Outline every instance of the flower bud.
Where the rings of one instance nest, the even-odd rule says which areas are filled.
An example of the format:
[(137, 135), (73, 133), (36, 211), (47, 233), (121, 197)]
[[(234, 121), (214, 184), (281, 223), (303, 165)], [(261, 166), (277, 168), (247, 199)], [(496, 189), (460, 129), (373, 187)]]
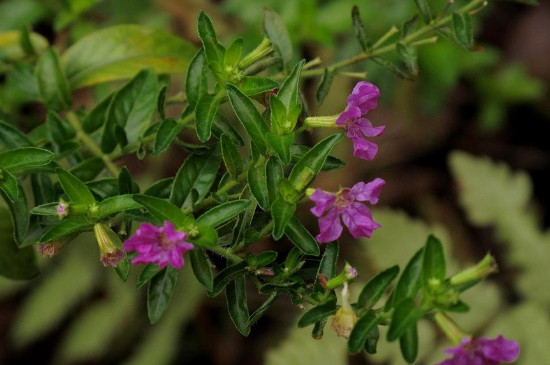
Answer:
[(472, 286), (498, 270), (497, 264), (494, 258), (491, 254), (487, 254), (479, 263), (475, 265), (460, 272), (449, 279), (450, 285), (456, 288), (464, 289)]
[(337, 276), (327, 281), (326, 286), (327, 289), (333, 289), (338, 287), (357, 277), (358, 273), (356, 269), (352, 267), (349, 263), (346, 263), (344, 268), (341, 273)]
[(65, 201), (61, 200), (60, 200), (56, 208), (56, 213), (59, 219), (63, 219), (65, 217), (69, 214), (69, 206)]
[(100, 223), (94, 224), (94, 231), (99, 248), (101, 257), (100, 258), (104, 266), (117, 266), (119, 261), (125, 259), (125, 252), (121, 249), (122, 245), (120, 239), (116, 233), (110, 228), (104, 224)]
[(247, 55), (239, 62), (238, 66), (240, 69), (244, 69), (266, 57), (274, 51), (274, 48), (269, 39), (265, 36), (261, 43), (251, 52)]
[(338, 119), (339, 115), (333, 115), (329, 116), (313, 116), (305, 118), (304, 123), (305, 126), (309, 128), (331, 128), (338, 127), (336, 124), (336, 120)]

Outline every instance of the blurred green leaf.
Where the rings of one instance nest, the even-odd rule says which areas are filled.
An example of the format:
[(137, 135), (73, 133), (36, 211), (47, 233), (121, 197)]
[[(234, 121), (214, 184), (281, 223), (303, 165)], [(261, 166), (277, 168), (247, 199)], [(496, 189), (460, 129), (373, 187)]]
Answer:
[(0, 233), (3, 238), (0, 242), (0, 275), (10, 279), (19, 280), (28, 280), (38, 275), (40, 271), (37, 264), (33, 247), (19, 248), (12, 237), (12, 228), (8, 216), (8, 212), (2, 207), (0, 207)]
[(151, 279), (147, 293), (147, 306), (149, 321), (153, 324), (158, 322), (166, 310), (175, 289), (179, 273), (179, 271), (171, 266), (168, 266), (162, 270)]
[(60, 65), (60, 61), (57, 52), (52, 48), (50, 48), (41, 55), (36, 65), (35, 72), (41, 97), (46, 105), (50, 108), (57, 111), (67, 109), (71, 106), (72, 102), (71, 90), (66, 77)]
[(407, 296), (405, 299), (401, 300), (394, 310), (390, 326), (387, 335), (387, 341), (395, 341), (400, 337), (424, 315), (426, 311), (415, 307), (414, 300)]
[(415, 324), (406, 329), (399, 339), (401, 352), (404, 358), (409, 364), (413, 364), (417, 358), (418, 352), (418, 336), (417, 325)]
[(210, 293), (213, 289), (213, 274), (211, 264), (209, 260), (205, 250), (200, 248), (195, 248), (189, 252), (189, 257), (194, 274), (197, 279), (204, 287)]
[(337, 310), (336, 302), (336, 298), (333, 299), (321, 304), (317, 305), (310, 309), (300, 317), (297, 324), (299, 328), (305, 327), (326, 319), (326, 318), (335, 314)]
[(399, 266), (393, 266), (389, 268), (382, 271), (370, 279), (361, 291), (357, 301), (357, 305), (360, 309), (361, 307), (372, 308), (378, 302), (386, 290), (393, 281), (397, 276), (399, 272)]
[(379, 320), (374, 311), (370, 310), (360, 318), (358, 320), (355, 324), (350, 334), (348, 342), (348, 351), (353, 354), (358, 352), (362, 350), (373, 329), (377, 327)]
[[(21, 31), (10, 31), (6, 32), (0, 32), (0, 53), (3, 59), (14, 61), (26, 57), (27, 53), (22, 44), (22, 35)], [(30, 44), (36, 53), (39, 54), (43, 53), (48, 47), (48, 41), (41, 35), (37, 33), (31, 32), (29, 36)], [(13, 15), (9, 13), (2, 13), (5, 14), (10, 14), (10, 18)], [(0, 29), (3, 27), (0, 24)]]
[(86, 185), (69, 172), (59, 168), (56, 171), (57, 176), (62, 187), (65, 193), (70, 200), (73, 204), (78, 205), (88, 206), (93, 205), (96, 201), (94, 197)]
[(283, 61), (284, 67), (287, 71), (291, 69), (293, 60), (293, 50), (292, 45), (288, 31), (283, 21), (277, 13), (268, 8), (264, 8), (264, 20), (263, 24), (265, 32), (273, 44), (275, 49), (280, 55)]
[(446, 276), (446, 263), (442, 244), (434, 235), (430, 235), (427, 240), (424, 250), (422, 264), (422, 272), (421, 276), (422, 280), (422, 284), (424, 288), (428, 293), (443, 285)]
[(230, 317), (238, 331), (244, 336), (248, 336), (250, 332), (250, 327), (248, 326), (249, 320), (249, 316), (246, 291), (246, 282), (244, 276), (241, 276), (227, 284), (225, 290), (228, 310)]
[(46, 165), (52, 161), (55, 156), (55, 154), (47, 150), (34, 147), (22, 147), (20, 148), (11, 149), (4, 152), (0, 153), (0, 168), (13, 173), (18, 172), (22, 170), (31, 169), (35, 167), (40, 167)]

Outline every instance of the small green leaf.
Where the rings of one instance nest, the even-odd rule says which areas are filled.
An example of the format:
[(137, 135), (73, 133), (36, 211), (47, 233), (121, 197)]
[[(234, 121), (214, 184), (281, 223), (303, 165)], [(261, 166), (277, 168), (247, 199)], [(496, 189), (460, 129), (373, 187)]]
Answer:
[(396, 44), (396, 49), (398, 53), (407, 67), (410, 74), (414, 76), (418, 74), (417, 51), (415, 47), (401, 43), (400, 42)]
[(189, 257), (194, 274), (197, 279), (204, 287), (208, 292), (211, 292), (213, 288), (213, 274), (211, 264), (209, 260), (205, 250), (200, 248), (195, 248), (189, 252)]
[(270, 296), (261, 306), (257, 308), (251, 316), (250, 315), (248, 326), (249, 328), (258, 321), (258, 320), (269, 308), (272, 304), (275, 299), (277, 298), (278, 294), (279, 293), (275, 292), (270, 295)]
[(107, 119), (107, 112), (115, 94), (117, 93), (113, 92), (103, 99), (83, 118), (82, 123), (82, 127), (85, 132), (90, 133), (94, 132), (100, 128), (104, 125)]
[[(62, 62), (70, 85), (74, 88), (78, 88), (108, 81), (131, 78), (145, 68), (152, 67), (158, 74), (184, 73), (195, 51), (195, 47), (187, 41), (158, 28), (147, 27), (142, 25), (116, 25), (92, 32), (75, 43), (62, 54)], [(155, 98), (159, 94), (155, 93)], [(154, 102), (150, 105), (155, 106)]]
[(31, 209), (30, 213), (36, 215), (52, 216), (56, 216), (57, 214), (57, 207), (59, 203), (57, 202), (51, 202), (53, 203), (48, 203), (37, 206)]
[[(295, 164), (311, 149), (307, 146), (295, 144), (291, 146), (291, 162)], [(327, 156), (326, 160), (321, 169), (321, 171), (329, 171), (342, 168), (346, 164), (341, 160), (333, 156)]]
[(199, 99), (196, 105), (195, 110), (196, 129), (197, 135), (200, 141), (205, 142), (210, 138), (211, 134), (211, 128), (213, 121), (218, 109), (218, 98), (212, 96), (205, 92)]
[(300, 222), (296, 217), (292, 217), (289, 221), (285, 228), (285, 233), (294, 245), (302, 252), (307, 255), (315, 256), (319, 256), (320, 252), (319, 245), (315, 239), (311, 234)]
[(399, 339), (400, 343), (400, 349), (404, 359), (410, 364), (414, 363), (417, 357), (418, 353), (418, 335), (416, 322), (415, 324), (407, 328), (404, 332)]
[(261, 162), (258, 167), (256, 163), (248, 169), (248, 182), (250, 190), (252, 194), (256, 199), (261, 209), (265, 211), (269, 211), (270, 207), (269, 194), (267, 183), (267, 179), (266, 164)]
[(62, 110), (66, 110), (72, 105), (72, 99), (68, 82), (61, 68), (57, 52), (52, 48), (50, 48), (41, 55), (36, 65), (35, 72), (41, 97), (47, 106), (52, 109), (57, 111)]
[[(316, 100), (318, 105), (321, 105), (325, 99), (329, 91), (333, 81), (334, 77), (334, 71), (330, 70), (327, 68), (325, 68), (323, 74), (323, 75), (319, 84), (316, 93)], [(355, 6), (354, 9), (356, 8)]]
[(0, 153), (0, 168), (12, 172), (12, 173), (43, 166), (51, 162), (56, 155), (52, 152), (44, 149), (33, 147), (20, 147), (22, 148), (11, 149)]
[(364, 347), (365, 351), (369, 354), (375, 354), (377, 351), (377, 345), (379, 338), (379, 331), (378, 326), (374, 326), (371, 330), (367, 336), (366, 343), (365, 341)]
[(173, 140), (179, 133), (183, 128), (183, 126), (179, 124), (172, 118), (169, 118), (162, 121), (156, 135), (153, 150), (153, 157), (165, 151), (170, 145)]
[(86, 185), (70, 173), (60, 168), (55, 170), (59, 180), (59, 181), (65, 193), (74, 205), (79, 205), (90, 206), (96, 202), (94, 197)]
[(358, 352), (362, 350), (373, 328), (377, 327), (380, 320), (379, 319), (374, 311), (370, 310), (365, 314), (361, 317), (355, 324), (350, 334), (348, 342), (348, 351), (353, 354)]
[(241, 58), (243, 47), (243, 42), (242, 38), (237, 38), (228, 46), (225, 52), (224, 59), (224, 63), (225, 67), (232, 67), (232, 68), (236, 67), (239, 62)]
[[(48, 46), (48, 42), (41, 34), (26, 31), (27, 35), (23, 32), (18, 30), (7, 30), (13, 27), (16, 28), (20, 26), (21, 15), (16, 14), (20, 11), (19, 4), (13, 3), (14, 14), (10, 14), (10, 17), (16, 21), (10, 25), (5, 24), (10, 21), (6, 18), (3, 24), (0, 35), (0, 48), (2, 52), (2, 58), (8, 61), (14, 61), (19, 60), (27, 56), (30, 47), (36, 52), (32, 54), (41, 54)], [(7, 7), (3, 7), (1, 11), (8, 15), (9, 13), (10, 6), (6, 3)], [(21, 5), (22, 9), (28, 5)], [(22, 39), (27, 36), (27, 40)], [(28, 23), (32, 20), (28, 19)], [(26, 29), (27, 27), (22, 28)]]
[(160, 270), (158, 269), (158, 265), (154, 264), (146, 264), (143, 268), (138, 277), (136, 284), (137, 289), (139, 289), (155, 276)]
[(336, 298), (335, 298), (312, 308), (302, 315), (298, 321), (297, 326), (301, 328), (314, 324), (320, 321), (324, 320), (328, 317), (335, 314), (337, 310), (336, 303)]
[(287, 29), (283, 21), (277, 13), (268, 8), (264, 8), (264, 30), (274, 46), (275, 50), (279, 53), (283, 61), (285, 70), (290, 70), (293, 59), (293, 52), (292, 43)]
[(237, 146), (243, 146), (245, 142), (233, 125), (222, 115), (218, 113), (214, 118), (212, 126), (212, 133), (219, 139), (221, 139), (222, 134), (226, 134)]
[(433, 17), (433, 13), (431, 8), (429, 4), (428, 5), (428, 0), (415, 0), (415, 2), (420, 14), (421, 14), (425, 23), (428, 24), (432, 21)]
[[(365, 28), (361, 19), (358, 6), (354, 5), (352, 9), (352, 22), (356, 37), (360, 43), (361, 47), (366, 53), (370, 48), (370, 42)], [(318, 101), (319, 105), (322, 103)]]
[(133, 199), (140, 204), (146, 207), (149, 212), (157, 219), (162, 222), (167, 220), (173, 223), (176, 227), (180, 227), (186, 225), (189, 221), (189, 217), (184, 214), (178, 207), (165, 200), (158, 198), (150, 196), (144, 195), (134, 195)]
[(246, 95), (250, 96), (266, 92), (267, 91), (272, 90), (278, 87), (278, 83), (273, 80), (269, 78), (260, 77), (254, 76), (243, 76), (237, 87)]
[(223, 134), (221, 137), (221, 150), (224, 163), (228, 171), (235, 180), (243, 171), (243, 162), (238, 150), (235, 144), (228, 135)]
[(192, 59), (187, 72), (185, 88), (186, 92), (186, 96), (190, 106), (194, 108), (201, 96), (207, 93), (207, 79), (205, 69), (205, 59), (204, 50), (201, 48)]
[(336, 272), (336, 268), (339, 250), (338, 243), (336, 242), (331, 242), (326, 245), (325, 251), (321, 260), (317, 274), (315, 280), (314, 291), (321, 291), (322, 289), (321, 285), (319, 282), (319, 276), (322, 275), (328, 279), (330, 279), (335, 276)]
[(33, 146), (32, 141), (16, 127), (0, 119), (0, 141), (5, 145), (10, 148), (29, 147)]
[(38, 206), (39, 205), (47, 203), (56, 201), (58, 197), (51, 179), (48, 174), (31, 174), (31, 182), (34, 199), (34, 205)]
[(465, 13), (460, 13), (456, 12), (452, 15), (454, 35), (457, 41), (460, 45), (466, 48), (471, 48), (473, 45), (473, 28), (471, 18), (469, 14)]
[(287, 226), (293, 215), (296, 210), (296, 204), (292, 204), (287, 202), (282, 199), (278, 198), (272, 203), (271, 208), (271, 213), (273, 220), (273, 230), (272, 235), (274, 240), (279, 240), (283, 235)]
[(391, 323), (387, 335), (387, 340), (391, 342), (396, 340), (400, 337), (424, 315), (425, 311), (415, 307), (414, 301), (410, 297), (404, 299), (398, 304), (393, 313)]
[(298, 192), (306, 189), (320, 171), (328, 155), (337, 142), (342, 138), (342, 134), (335, 134), (324, 139), (318, 143), (306, 153), (304, 155), (296, 164), (289, 175), (289, 180)]
[(92, 157), (87, 159), (72, 167), (69, 171), (75, 177), (84, 182), (92, 180), (99, 175), (104, 168), (103, 160), (99, 157)]
[(224, 223), (232, 219), (247, 208), (250, 204), (250, 200), (243, 199), (241, 200), (237, 200), (221, 204), (209, 210), (196, 219), (196, 224), (200, 224), (210, 226), (215, 228)]
[(56, 240), (69, 235), (79, 232), (87, 231), (92, 229), (93, 225), (88, 221), (86, 217), (82, 216), (75, 216), (77, 217), (66, 218), (56, 225), (51, 228), (39, 238), (39, 243), (44, 243)]
[(294, 132), (284, 135), (279, 135), (269, 132), (266, 135), (266, 140), (269, 145), (277, 154), (283, 163), (283, 164), (288, 165), (291, 160), (291, 155), (290, 148), (295, 139), (295, 134)]
[(130, 194), (123, 195), (119, 195), (108, 198), (104, 200), (99, 203), (99, 214), (98, 219), (102, 219), (107, 217), (110, 215), (124, 211), (143, 208), (141, 207), (143, 206), (133, 199), (134, 195)]
[(28, 230), (30, 221), (30, 217), (28, 207), (25, 191), (17, 179), (7, 171), (0, 171), (2, 177), (0, 180), (0, 194), (4, 199), (10, 211), (12, 221), (12, 225), (14, 233), (13, 237), (18, 245), (22, 245)]
[(224, 59), (225, 50), (218, 41), (217, 36), (211, 21), (209, 17), (205, 13), (201, 11), (198, 20), (198, 30), (199, 36), (202, 42), (209, 68), (213, 68), (216, 70), (220, 70)]
[(401, 31), (401, 38), (405, 38), (406, 37), (411, 33), (416, 30), (418, 24), (418, 20), (419, 18), (418, 14), (415, 14), (414, 16), (403, 23)]
[(399, 272), (399, 266), (394, 266), (381, 272), (376, 275), (369, 280), (362, 290), (358, 298), (357, 304), (358, 308), (371, 308), (377, 303), (384, 293), (389, 286), (397, 276)]
[(393, 62), (385, 58), (381, 57), (374, 57), (370, 59), (376, 63), (382, 66), (395, 75), (401, 79), (408, 80), (414, 80), (415, 76), (410, 73), (408, 67), (406, 70), (403, 65), (393, 63)]
[(429, 292), (439, 289), (445, 283), (446, 266), (442, 243), (434, 236), (430, 235), (428, 238), (424, 249), (422, 267), (422, 284), (425, 290)]
[(276, 156), (270, 156), (266, 164), (266, 180), (268, 192), (269, 200), (270, 202), (274, 202), (278, 198), (279, 183), (282, 178), (284, 178), (284, 172), (282, 164)]
[(159, 180), (152, 185), (143, 192), (144, 195), (146, 195), (164, 199), (169, 198), (174, 178), (168, 178)]
[(296, 64), (287, 78), (283, 82), (277, 94), (277, 98), (282, 102), (288, 112), (289, 111), (299, 104), (299, 86), (301, 71), (305, 63), (305, 60), (302, 60)]
[(248, 336), (250, 332), (250, 327), (248, 326), (249, 320), (249, 316), (246, 291), (246, 282), (244, 276), (240, 276), (226, 286), (225, 292), (226, 294), (227, 305), (230, 317), (238, 331), (244, 336)]
[(157, 274), (151, 279), (147, 293), (147, 302), (148, 316), (151, 324), (158, 322), (164, 313), (175, 289), (179, 273), (179, 271), (171, 266), (168, 266)]
[[(188, 157), (178, 171), (174, 181), (170, 197), (170, 201), (176, 206), (185, 208), (193, 204), (198, 202), (207, 195), (216, 178), (217, 173), (221, 160), (219, 150), (213, 148), (201, 155), (195, 154)], [(192, 200), (193, 191), (197, 191), (196, 200)]]
[(74, 130), (65, 122), (61, 119), (57, 113), (50, 109), (47, 114), (46, 120), (46, 124), (50, 140), (54, 142), (55, 145), (60, 145), (68, 140), (74, 138), (75, 134)]
[(218, 246), (218, 241), (219, 241), (217, 232), (213, 227), (206, 225), (203, 224), (195, 226), (199, 233), (198, 235), (193, 237), (188, 240), (196, 246), (204, 248), (214, 247)]
[(405, 299), (414, 299), (421, 286), (421, 279), (423, 259), (424, 248), (420, 248), (410, 260), (402, 273), (400, 278), (392, 294), (392, 301), (387, 301), (386, 306), (391, 305), (395, 306)]
[(266, 135), (269, 130), (263, 118), (250, 99), (235, 86), (231, 84), (227, 84), (227, 90), (231, 104), (235, 113), (247, 132), (253, 142), (262, 155), (267, 152)]
[(212, 292), (208, 294), (212, 297), (218, 296), (228, 283), (234, 280), (240, 276), (242, 276), (246, 273), (247, 261), (242, 261), (242, 262), (227, 267), (217, 274), (214, 279)]

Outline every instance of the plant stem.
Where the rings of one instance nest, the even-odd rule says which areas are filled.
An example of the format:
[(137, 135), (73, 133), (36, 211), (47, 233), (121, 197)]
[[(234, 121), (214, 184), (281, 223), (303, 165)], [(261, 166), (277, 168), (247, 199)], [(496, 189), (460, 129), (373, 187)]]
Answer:
[(115, 165), (109, 155), (104, 154), (91, 137), (83, 130), (76, 114), (72, 111), (68, 111), (66, 115), (68, 121), (71, 126), (75, 129), (76, 133), (76, 138), (90, 150), (95, 156), (100, 157), (103, 161), (106, 167), (113, 176), (118, 176), (119, 172), (118, 168)]
[(219, 246), (215, 246), (213, 247), (207, 247), (208, 250), (217, 254), (235, 263), (240, 263), (243, 259), (237, 255), (232, 253), (227, 249), (223, 247)]

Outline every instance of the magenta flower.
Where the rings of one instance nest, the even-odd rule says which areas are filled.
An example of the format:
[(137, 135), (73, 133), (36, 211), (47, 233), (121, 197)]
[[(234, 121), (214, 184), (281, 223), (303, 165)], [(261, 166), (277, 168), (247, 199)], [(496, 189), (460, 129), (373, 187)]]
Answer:
[(309, 197), (317, 204), (310, 210), (314, 215), (319, 218), (320, 233), (315, 237), (319, 243), (324, 243), (336, 240), (341, 235), (343, 228), (340, 220), (340, 216), (354, 238), (366, 237), (370, 237), (374, 230), (381, 227), (378, 223), (374, 222), (372, 218), (372, 214), (369, 208), (360, 202), (368, 202), (375, 205), (378, 201), (378, 197), (385, 182), (383, 179), (377, 178), (371, 182), (367, 183), (360, 182), (354, 185), (351, 189), (347, 188), (342, 189), (335, 194), (325, 192), (319, 188)]
[(194, 248), (194, 245), (184, 240), (187, 238), (187, 233), (176, 230), (171, 222), (165, 221), (163, 227), (158, 227), (148, 223), (142, 223), (134, 235), (124, 242), (124, 249), (127, 251), (136, 251), (139, 255), (132, 260), (132, 264), (149, 263), (154, 263), (158, 264), (160, 269), (164, 268), (166, 265), (170, 265), (178, 269), (182, 268), (184, 264), (183, 254), (188, 251)]
[(358, 107), (360, 110), (362, 115), (369, 113), (367, 112), (377, 108), (378, 99), (380, 94), (378, 87), (371, 83), (364, 81), (359, 81), (355, 86), (352, 92), (348, 97), (347, 101), (348, 107), (353, 106)]
[(386, 126), (373, 127), (371, 122), (367, 118), (362, 118), (362, 114), (360, 108), (356, 106), (348, 106), (348, 109), (341, 114), (336, 121), (335, 124), (339, 126), (345, 127), (347, 131), (346, 135), (352, 140), (354, 148), (354, 156), (367, 160), (372, 160), (376, 155), (379, 147), (374, 143), (367, 140), (363, 137), (374, 137), (382, 134)]
[(449, 359), (445, 360), (437, 365), (497, 365), (503, 362), (513, 362), (517, 360), (520, 350), (519, 344), (515, 341), (505, 339), (500, 335), (495, 339), (482, 338), (478, 339), (472, 339), (468, 337), (464, 337), (459, 345), (456, 347), (445, 350), (446, 353), (453, 356)]

